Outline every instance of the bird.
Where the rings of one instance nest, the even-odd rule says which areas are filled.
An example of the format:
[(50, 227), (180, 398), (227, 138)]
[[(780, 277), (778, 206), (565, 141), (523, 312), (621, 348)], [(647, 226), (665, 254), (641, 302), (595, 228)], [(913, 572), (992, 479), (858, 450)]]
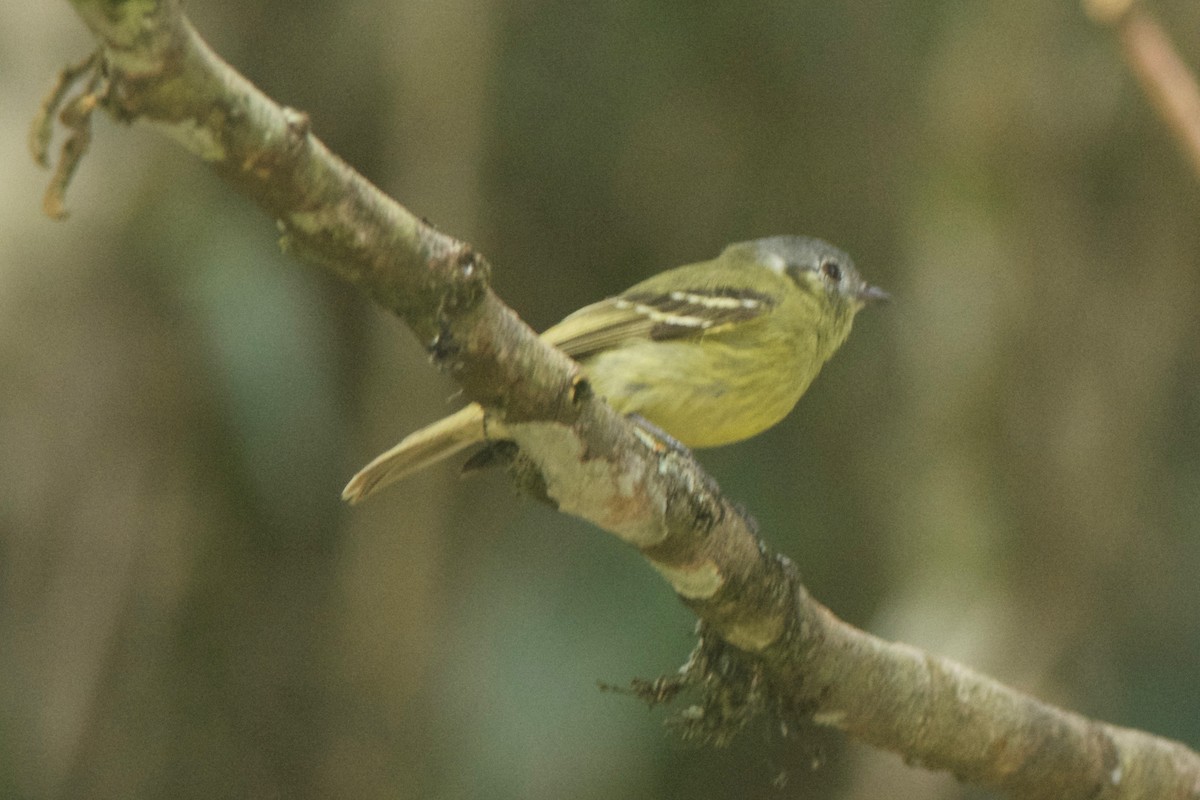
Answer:
[[(634, 285), (619, 294), (581, 308), (541, 334), (541, 339), (576, 360), (595, 392), (619, 412), (646, 423), (684, 447), (698, 449), (726, 445), (752, 437), (781, 421), (793, 408), (824, 365), (848, 338), (856, 313), (869, 304), (889, 298), (886, 292), (865, 282), (848, 254), (821, 239), (802, 236), (776, 236), (728, 245), (715, 259), (669, 269)], [(341, 496), (353, 505), (381, 488), (477, 443), (505, 439), (503, 423), (487, 418), (481, 405), (472, 404), (415, 432), (365, 466), (347, 484)]]

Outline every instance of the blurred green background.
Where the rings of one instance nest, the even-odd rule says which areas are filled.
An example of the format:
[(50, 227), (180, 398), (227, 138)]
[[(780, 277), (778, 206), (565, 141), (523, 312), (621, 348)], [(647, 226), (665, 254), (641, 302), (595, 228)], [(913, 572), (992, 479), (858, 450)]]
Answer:
[[(727, 492), (755, 514), (769, 543), (797, 561), (813, 594), (854, 624), (962, 661), (1056, 704), (1200, 745), (1195, 679), (1200, 662), (1200, 296), (1200, 186), (1126, 71), (1113, 40), (1070, 2), (562, 2), (468, 0), (192, 3), (187, 10), (219, 52), (277, 100), (310, 113), (316, 134), (390, 194), (492, 258), (498, 291), (537, 328), (657, 270), (713, 255), (727, 242), (780, 233), (816, 234), (843, 246), (896, 302), (861, 315), (855, 333), (785, 424), (750, 442), (700, 455)], [(26, 126), (58, 68), (88, 51), (91, 39), (65, 2), (6, 4), (0, 11), (0, 797), (23, 798), (355, 797), (360, 798), (948, 798), (988, 796), (822, 730), (751, 729), (727, 751), (695, 750), (663, 731), (664, 714), (595, 686), (671, 672), (688, 656), (693, 620), (651, 568), (612, 537), (514, 495), (499, 473), (458, 481), (450, 463), (351, 511), (337, 497), (353, 470), (408, 431), (455, 407), (454, 389), (399, 324), (323, 273), (279, 255), (274, 224), (176, 147), (147, 129), (98, 121), (94, 145), (68, 197), (72, 218), (53, 224), (38, 211), (46, 177), (25, 154)], [(1152, 4), (1191, 64), (1200, 64), (1200, 4), (1177, 0)]]

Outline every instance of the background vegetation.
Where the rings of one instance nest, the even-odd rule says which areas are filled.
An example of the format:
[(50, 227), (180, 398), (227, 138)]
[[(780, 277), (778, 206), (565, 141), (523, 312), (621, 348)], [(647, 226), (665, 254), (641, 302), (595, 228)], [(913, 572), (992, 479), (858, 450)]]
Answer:
[[(897, 302), (870, 312), (791, 418), (760, 439), (700, 456), (728, 493), (754, 511), (769, 542), (798, 562), (813, 593), (854, 624), (960, 660), (1055, 703), (1200, 745), (1194, 678), (1200, 658), (1200, 353), (1197, 321), (1200, 187), (1126, 72), (1110, 38), (1070, 2), (791, 3), (500, 3), (487, 0), (193, 3), (188, 11), (216, 49), (276, 99), (309, 112), (318, 136), (387, 191), (492, 258), (499, 292), (537, 328), (663, 267), (711, 256), (729, 241), (791, 231), (820, 235), (844, 246)], [(25, 154), (25, 128), (57, 69), (92, 46), (66, 2), (0, 9), (0, 592), (0, 797), (60, 797), (969, 797), (971, 790), (820, 730), (753, 730), (727, 751), (692, 750), (661, 730), (662, 715), (594, 685), (672, 671), (690, 650), (692, 620), (660, 578), (607, 535), (514, 496), (500, 474), (455, 481), (454, 465), (417, 477), (353, 512), (337, 500), (346, 477), (399, 436), (453, 407), (453, 388), (405, 332), (347, 288), (278, 254), (271, 223), (167, 141), (103, 121), (58, 225), (38, 213), (45, 179)], [(1191, 64), (1200, 62), (1200, 6), (1176, 0), (1154, 6)]]

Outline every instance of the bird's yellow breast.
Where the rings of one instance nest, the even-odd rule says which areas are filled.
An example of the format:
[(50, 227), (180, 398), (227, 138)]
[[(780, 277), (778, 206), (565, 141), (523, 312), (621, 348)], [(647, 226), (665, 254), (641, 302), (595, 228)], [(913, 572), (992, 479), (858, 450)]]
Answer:
[[(690, 448), (718, 447), (749, 438), (776, 424), (788, 414), (825, 362), (815, 335), (801, 331), (778, 331), (779, 336), (759, 330), (742, 329), (725, 336), (716, 335), (703, 342), (642, 340), (596, 354), (582, 363), (596, 391), (620, 413), (639, 414)], [(767, 323), (750, 322), (747, 328)]]

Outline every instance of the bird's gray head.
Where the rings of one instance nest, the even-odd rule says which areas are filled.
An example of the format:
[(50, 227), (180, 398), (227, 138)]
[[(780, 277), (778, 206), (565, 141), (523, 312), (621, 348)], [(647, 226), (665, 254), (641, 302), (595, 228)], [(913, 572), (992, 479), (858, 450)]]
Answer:
[(749, 257), (790, 278), (808, 291), (818, 287), (823, 288), (835, 305), (848, 304), (855, 311), (868, 303), (888, 299), (887, 293), (866, 283), (859, 274), (850, 256), (843, 251), (820, 239), (800, 236), (776, 236), (730, 245), (725, 252), (741, 250)]

